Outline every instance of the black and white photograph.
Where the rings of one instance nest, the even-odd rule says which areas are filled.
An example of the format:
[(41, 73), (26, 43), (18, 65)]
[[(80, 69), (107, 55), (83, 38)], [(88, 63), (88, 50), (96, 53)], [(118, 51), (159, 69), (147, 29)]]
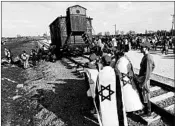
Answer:
[(1, 1), (1, 126), (175, 126), (175, 96), (174, 71), (175, 49), (175, 1)]

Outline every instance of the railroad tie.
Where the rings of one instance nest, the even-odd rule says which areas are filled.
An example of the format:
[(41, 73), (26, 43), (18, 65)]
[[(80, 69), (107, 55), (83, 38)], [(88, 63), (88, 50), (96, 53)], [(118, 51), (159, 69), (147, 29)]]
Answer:
[(151, 92), (161, 89), (160, 87), (156, 86), (150, 88), (150, 92)]
[(165, 110), (171, 112), (169, 113), (175, 114), (174, 112), (175, 106), (174, 104), (171, 105), (164, 108)]
[(164, 94), (151, 98), (150, 101), (154, 103), (155, 103), (159, 101), (161, 101), (170, 97), (174, 96), (175, 95), (174, 92), (169, 92)]
[(77, 72), (82, 71), (85, 69), (82, 67), (76, 69)]
[(68, 64), (68, 65), (73, 68), (77, 66), (75, 65), (77, 64), (72, 63)]

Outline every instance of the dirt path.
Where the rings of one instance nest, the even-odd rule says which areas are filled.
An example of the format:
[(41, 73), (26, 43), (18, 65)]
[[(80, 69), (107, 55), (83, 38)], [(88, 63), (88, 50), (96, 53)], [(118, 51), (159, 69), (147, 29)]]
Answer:
[(35, 110), (37, 111), (33, 119), (33, 125), (36, 126), (41, 126), (45, 125), (52, 126), (56, 125), (57, 126), (66, 126), (64, 125), (73, 126), (93, 126), (97, 125), (93, 123), (84, 118), (83, 114), (82, 113), (82, 109), (84, 109), (89, 106), (87, 106), (86, 92), (84, 79), (75, 76), (72, 69), (67, 69), (67, 67), (64, 62), (58, 61), (55, 63), (45, 62), (41, 62), (39, 66), (40, 67), (38, 67), (34, 69), (29, 69), (27, 70), (25, 75), (27, 79), (25, 83), (25, 89), (27, 93), (28, 91), (28, 97), (30, 97), (38, 91), (40, 96), (38, 104), (40, 108)]

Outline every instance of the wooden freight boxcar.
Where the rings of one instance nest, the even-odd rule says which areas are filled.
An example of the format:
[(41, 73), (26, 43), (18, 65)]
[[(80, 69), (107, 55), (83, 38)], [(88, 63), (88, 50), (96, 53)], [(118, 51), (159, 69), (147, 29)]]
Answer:
[(50, 28), (51, 42), (52, 40), (51, 45), (56, 45), (56, 55), (58, 56), (60, 53), (60, 48), (63, 47), (64, 44), (66, 40), (67, 36), (66, 20), (66, 19), (65, 15), (64, 17), (60, 16), (61, 17), (57, 17), (50, 25)]
[(92, 35), (92, 24), (91, 22), (92, 18), (86, 16), (86, 8), (82, 7), (78, 5), (77, 5), (67, 8), (66, 14), (68, 15), (57, 17), (50, 25), (50, 30), (52, 45), (56, 45), (57, 56), (59, 56), (61, 52), (60, 51), (66, 47), (72, 48), (76, 47), (80, 47), (86, 46), (86, 44), (84, 40), (82, 38), (82, 34), (86, 34), (90, 39), (91, 41)]

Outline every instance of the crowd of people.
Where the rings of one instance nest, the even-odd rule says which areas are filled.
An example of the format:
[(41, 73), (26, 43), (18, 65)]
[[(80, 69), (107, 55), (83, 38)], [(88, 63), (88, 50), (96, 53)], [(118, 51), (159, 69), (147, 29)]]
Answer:
[(134, 73), (132, 64), (129, 58), (124, 54), (127, 52), (133, 47), (131, 42), (130, 45), (127, 37), (116, 39), (114, 36), (111, 40), (102, 40), (98, 37), (98, 38), (94, 39), (91, 47), (90, 61), (84, 64), (85, 70), (85, 79), (87, 83), (87, 95), (89, 99), (90, 103), (90, 113), (99, 115), (98, 120), (101, 126), (114, 126), (118, 125), (123, 126), (128, 126), (126, 115), (128, 113), (133, 113), (138, 115), (150, 117), (152, 116), (150, 98), (150, 77), (155, 67), (154, 61), (152, 56), (150, 55), (149, 51), (152, 47), (151, 43), (145, 38), (144, 42), (139, 43), (139, 48), (143, 54), (143, 57), (140, 64), (140, 71), (138, 75)]
[(123, 35), (125, 36), (119, 35), (115, 35), (110, 36), (106, 36), (93, 38), (92, 41), (91, 47), (92, 47), (96, 46), (98, 49), (97, 48), (98, 52), (100, 47), (102, 51), (104, 49), (102, 48), (111, 49), (111, 47), (123, 48), (126, 52), (131, 49), (136, 50), (140, 49), (140, 44), (146, 42), (144, 41), (148, 41), (151, 45), (152, 49), (155, 51), (157, 51), (158, 47), (160, 51), (161, 50), (162, 55), (164, 52), (167, 56), (169, 49), (173, 49), (174, 54), (175, 52), (175, 38), (171, 36), (162, 36), (154, 35), (150, 36), (142, 35)]
[(30, 68), (28, 67), (33, 67), (37, 66), (37, 65), (41, 60), (55, 62), (56, 60), (55, 50), (55, 46), (53, 45), (48, 48), (50, 49), (46, 49), (44, 45), (40, 48), (36, 47), (35, 49), (31, 49), (30, 53), (27, 53), (25, 50), (20, 54), (15, 57), (14, 55), (13, 57), (13, 52), (11, 52), (11, 50), (6, 48), (5, 46), (4, 51), (5, 57), (2, 58), (1, 62), (2, 66), (4, 64), (12, 64), (16, 65), (21, 66), (25, 69)]

